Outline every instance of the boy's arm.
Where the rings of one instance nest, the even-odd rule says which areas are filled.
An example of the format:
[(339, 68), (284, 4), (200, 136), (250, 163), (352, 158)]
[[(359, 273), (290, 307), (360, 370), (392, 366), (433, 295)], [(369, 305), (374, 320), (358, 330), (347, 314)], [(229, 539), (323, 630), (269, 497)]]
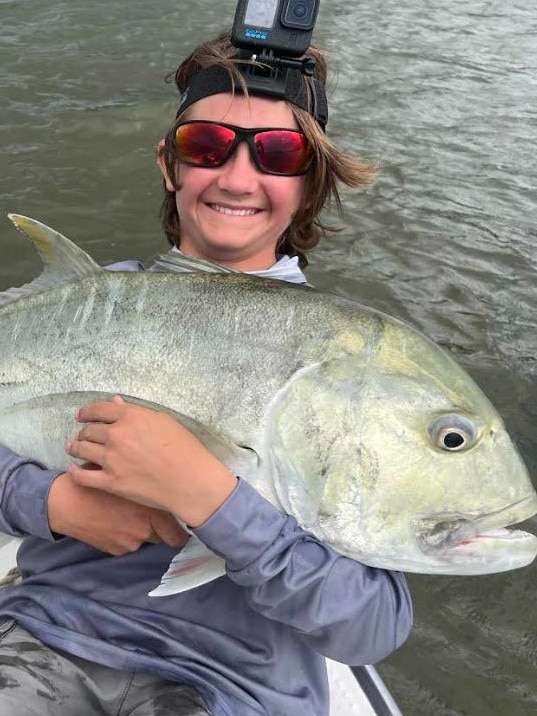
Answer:
[(245, 589), (252, 608), (267, 617), (288, 625), (320, 653), (349, 664), (368, 664), (384, 658), (404, 641), (410, 630), (412, 612), (410, 598), (403, 575), (369, 567), (342, 556), (300, 528), (295, 519), (282, 513), (244, 481), (239, 481), (190, 431), (167, 415), (116, 399), (84, 405), (76, 418), (85, 425), (69, 443), (67, 451), (72, 456), (100, 466), (97, 470), (70, 465), (69, 474), (78, 484), (109, 492), (151, 506), (169, 509), (181, 521), (191, 526), (202, 541), (225, 560), (228, 576)]
[(39, 462), (19, 456), (0, 444), (0, 531), (18, 537), (30, 535), (53, 542), (64, 536), (71, 537), (109, 554), (120, 555), (137, 550), (144, 542), (165, 543), (175, 547), (182, 546), (188, 537), (168, 512), (140, 505), (113, 495), (77, 485), (69, 476), (60, 469), (50, 470), (44, 468)]
[(369, 567), (341, 555), (300, 528), (292, 517), (282, 514), (242, 480), (225, 503), (195, 532), (208, 547), (225, 559), (228, 577), (246, 590), (251, 607), (268, 618), (286, 624), (297, 631), (302, 639), (317, 651), (338, 661), (353, 665), (374, 663), (386, 657), (403, 643), (409, 634), (412, 622), (412, 604), (404, 576), (400, 573)]
[(47, 506), (49, 492), (54, 481), (62, 471), (58, 469), (54, 470), (47, 470), (37, 461), (19, 456), (6, 447), (0, 445), (0, 531), (17, 537), (32, 535), (53, 542), (55, 538), (51, 532), (48, 521)]

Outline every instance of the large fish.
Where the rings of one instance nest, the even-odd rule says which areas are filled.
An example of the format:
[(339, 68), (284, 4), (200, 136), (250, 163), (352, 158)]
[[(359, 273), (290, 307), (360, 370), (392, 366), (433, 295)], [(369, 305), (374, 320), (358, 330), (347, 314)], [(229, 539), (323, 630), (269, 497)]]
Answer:
[[(304, 287), (227, 272), (205, 273), (203, 261), (190, 273), (159, 272), (115, 273), (101, 269), (89, 256), (60, 234), (32, 219), (11, 214), (12, 222), (31, 237), (44, 262), (44, 272), (32, 283), (0, 294), (0, 443), (55, 468), (67, 466), (64, 443), (76, 430), (73, 414), (81, 404), (117, 393), (174, 414), (232, 469), (281, 510), (294, 516), (300, 525), (344, 555), (376, 567), (435, 574), (481, 574), (517, 568), (532, 562), (537, 552), (537, 537), (520, 531), (504, 529), (537, 513), (537, 495), (497, 412), (469, 376), (446, 353), (410, 326), (352, 301)], [(223, 574), (223, 564), (192, 538), (153, 594), (166, 594), (190, 588)], [(170, 269), (190, 268), (188, 258), (169, 258)]]

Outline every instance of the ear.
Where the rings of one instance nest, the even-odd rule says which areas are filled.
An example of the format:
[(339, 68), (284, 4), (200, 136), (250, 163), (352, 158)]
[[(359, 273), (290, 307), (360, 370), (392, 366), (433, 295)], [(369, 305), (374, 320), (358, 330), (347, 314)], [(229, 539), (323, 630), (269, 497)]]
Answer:
[(167, 191), (174, 192), (176, 191), (176, 187), (173, 184), (170, 178), (164, 157), (164, 152), (165, 140), (161, 139), (158, 144), (157, 149), (157, 164), (164, 178)]

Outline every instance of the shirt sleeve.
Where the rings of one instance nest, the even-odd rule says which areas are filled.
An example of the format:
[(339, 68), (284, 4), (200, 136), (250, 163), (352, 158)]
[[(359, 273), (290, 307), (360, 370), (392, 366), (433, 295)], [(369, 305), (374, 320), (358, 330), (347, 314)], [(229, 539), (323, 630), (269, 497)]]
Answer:
[(51, 541), (56, 541), (49, 528), (47, 506), (49, 490), (53, 482), (62, 471), (45, 469), (40, 463), (28, 458), (23, 458), (0, 444), (0, 531), (18, 537), (30, 535)]
[(385, 658), (406, 640), (412, 624), (412, 605), (404, 574), (371, 567), (341, 555), (299, 527), (295, 519), (282, 513), (242, 479), (228, 499), (195, 533), (209, 548), (225, 560), (228, 577), (246, 590), (248, 602), (252, 608), (266, 617), (288, 625), (312, 648), (330, 658), (351, 665), (371, 664)]

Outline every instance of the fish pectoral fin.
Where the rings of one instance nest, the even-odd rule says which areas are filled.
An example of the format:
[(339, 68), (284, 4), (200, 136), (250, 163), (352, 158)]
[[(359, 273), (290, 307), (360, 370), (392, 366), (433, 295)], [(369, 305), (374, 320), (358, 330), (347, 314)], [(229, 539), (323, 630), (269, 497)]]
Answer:
[(0, 294), (0, 306), (30, 295), (40, 293), (46, 290), (71, 283), (87, 275), (103, 269), (85, 252), (68, 239), (53, 229), (34, 219), (16, 214), (8, 214), (9, 218), (18, 230), (24, 233), (31, 239), (43, 262), (44, 266), (43, 272), (32, 282), (18, 288), (13, 288)]
[(222, 576), (226, 573), (224, 560), (213, 553), (195, 536), (191, 536), (184, 548), (173, 558), (166, 573), (162, 576), (160, 584), (148, 594), (152, 597), (167, 596), (180, 593), (198, 587)]
[[(116, 395), (120, 395), (126, 401), (170, 416), (195, 435), (206, 448), (235, 474), (242, 476), (249, 475), (257, 470), (260, 460), (255, 450), (247, 446), (237, 444), (227, 437), (222, 435), (211, 428), (188, 416), (158, 403), (132, 396), (100, 391), (72, 391), (67, 393), (47, 394), (14, 405), (2, 411), (2, 420), (9, 420), (14, 414), (22, 412), (32, 412), (46, 420), (58, 420), (66, 411), (73, 415), (83, 405), (94, 402), (109, 401)], [(5, 379), (13, 382), (16, 378), (20, 382), (25, 375), (22, 365), (19, 371), (7, 371)], [(0, 367), (0, 385), (2, 382), (2, 371)]]
[(233, 269), (223, 266), (208, 260), (199, 258), (186, 256), (176, 252), (171, 251), (158, 257), (153, 265), (152, 269), (160, 272), (183, 273), (197, 273), (201, 272), (208, 273), (239, 273)]

